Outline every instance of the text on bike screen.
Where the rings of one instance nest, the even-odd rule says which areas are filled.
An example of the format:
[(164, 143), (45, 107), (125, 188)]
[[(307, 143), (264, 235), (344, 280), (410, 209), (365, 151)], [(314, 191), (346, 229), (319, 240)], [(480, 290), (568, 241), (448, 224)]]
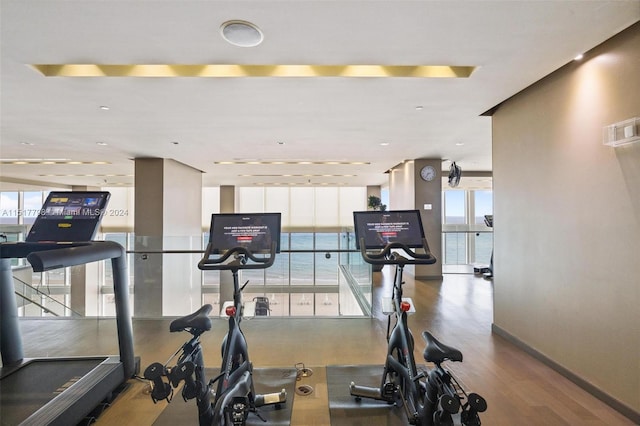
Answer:
[(252, 214), (213, 214), (210, 231), (210, 242), (214, 252), (223, 252), (236, 247), (244, 247), (255, 253), (265, 253), (271, 250), (272, 243), (276, 242), (276, 249), (279, 253), (280, 231), (280, 213), (254, 213)]
[(424, 233), (420, 216), (419, 211), (415, 210), (404, 210), (400, 211), (376, 211), (354, 212), (354, 221), (356, 237), (356, 245), (359, 250), (361, 238), (364, 238), (365, 248), (378, 249), (384, 248), (387, 244), (397, 242), (413, 248), (422, 247), (423, 243)]

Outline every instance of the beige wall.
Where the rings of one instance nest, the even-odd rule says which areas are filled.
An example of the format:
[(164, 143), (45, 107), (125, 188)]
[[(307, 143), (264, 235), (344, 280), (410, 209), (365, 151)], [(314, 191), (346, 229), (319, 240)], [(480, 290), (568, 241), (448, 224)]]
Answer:
[(501, 105), (493, 116), (495, 291), (494, 325), (497, 331), (503, 331), (600, 390), (637, 414), (640, 409), (640, 144), (614, 148), (602, 145), (604, 126), (640, 115), (640, 28), (637, 24), (588, 53), (583, 61), (569, 64)]

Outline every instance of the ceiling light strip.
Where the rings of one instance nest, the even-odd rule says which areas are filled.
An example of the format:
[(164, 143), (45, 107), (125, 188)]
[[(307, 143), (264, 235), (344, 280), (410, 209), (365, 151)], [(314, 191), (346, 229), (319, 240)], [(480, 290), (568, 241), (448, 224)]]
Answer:
[(354, 161), (355, 162), (339, 161), (259, 161), (224, 161), (214, 162), (214, 164), (219, 165), (370, 165), (370, 162)]
[(386, 78), (390, 77), (415, 78), (468, 78), (475, 71), (475, 66), (420, 65), (264, 65), (204, 64), (35, 64), (31, 66), (47, 77), (202, 77), (369, 77)]
[(36, 160), (38, 161), (30, 160), (0, 160), (0, 164), (7, 165), (108, 165), (112, 163), (103, 161), (65, 161), (43, 160)]
[(331, 182), (307, 182), (303, 183), (287, 182), (254, 182), (253, 185), (258, 186), (307, 186), (305, 187), (314, 186), (346, 186), (349, 184), (342, 182), (337, 182), (339, 183)]
[(313, 178), (320, 177), (326, 178), (331, 177), (355, 177), (358, 175), (350, 174), (240, 174), (239, 177), (299, 177), (308, 178), (315, 177)]

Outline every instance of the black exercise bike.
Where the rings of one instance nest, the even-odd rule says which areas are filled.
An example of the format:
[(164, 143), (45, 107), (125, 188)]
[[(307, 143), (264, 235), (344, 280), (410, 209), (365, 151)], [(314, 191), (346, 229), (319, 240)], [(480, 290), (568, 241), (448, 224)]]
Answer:
[[(153, 382), (151, 397), (154, 402), (165, 399), (170, 402), (174, 389), (184, 382), (182, 393), (184, 400), (196, 399), (200, 426), (232, 425), (236, 426), (245, 425), (249, 414), (253, 413), (266, 422), (257, 409), (266, 405), (278, 405), (286, 402), (286, 391), (261, 395), (255, 393), (252, 375), (253, 368), (249, 359), (246, 339), (240, 328), (242, 313), (241, 293), (248, 281), (240, 288), (238, 278), (238, 271), (242, 269), (266, 269), (274, 263), (277, 243), (273, 243), (269, 257), (257, 257), (246, 247), (234, 247), (217, 258), (212, 258), (213, 249), (210, 243), (198, 267), (202, 270), (230, 270), (233, 275), (234, 294), (233, 306), (228, 306), (225, 311), (228, 318), (229, 330), (222, 343), (222, 365), (219, 375), (207, 382), (205, 374), (200, 336), (211, 328), (211, 320), (208, 316), (213, 307), (208, 304), (191, 314), (173, 321), (170, 326), (170, 332), (188, 331), (192, 336), (165, 364), (157, 363), (152, 364), (144, 371), (144, 377)], [(179, 353), (178, 362), (172, 367), (167, 366)], [(215, 385), (215, 393), (211, 393)]]
[[(404, 407), (410, 425), (435, 426), (454, 425), (454, 415), (460, 412), (460, 422), (466, 426), (477, 426), (481, 424), (479, 414), (487, 409), (486, 400), (477, 394), (465, 392), (451, 373), (441, 366), (444, 361), (462, 361), (462, 353), (458, 350), (443, 344), (427, 331), (421, 333), (427, 344), (423, 354), (426, 361), (434, 363), (435, 367), (429, 370), (419, 370), (414, 359), (414, 340), (407, 323), (408, 312), (411, 308), (410, 300), (402, 298), (403, 269), (406, 264), (433, 264), (437, 259), (431, 254), (426, 239), (422, 238), (422, 245), (425, 253), (417, 253), (404, 244), (397, 242), (388, 243), (379, 253), (370, 254), (366, 251), (364, 239), (360, 240), (360, 249), (365, 262), (376, 265), (396, 265), (393, 287), (392, 310), (389, 314), (387, 333), (388, 352), (380, 387), (371, 387), (359, 386), (352, 382), (350, 386), (350, 393), (358, 401), (363, 397), (384, 401)], [(410, 259), (392, 250), (401, 249)], [(391, 316), (397, 320), (391, 331)]]

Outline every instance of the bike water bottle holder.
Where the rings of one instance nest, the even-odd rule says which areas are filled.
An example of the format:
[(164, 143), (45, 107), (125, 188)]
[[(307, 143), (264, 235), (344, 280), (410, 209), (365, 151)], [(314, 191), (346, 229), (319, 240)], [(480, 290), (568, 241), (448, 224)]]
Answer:
[[(389, 297), (381, 297), (381, 303), (382, 313), (385, 315), (391, 315), (395, 313), (395, 308), (393, 299)], [(409, 308), (406, 312), (410, 315), (416, 312), (414, 305), (411, 298), (407, 297), (403, 297), (402, 300), (403, 303), (409, 303)]]

